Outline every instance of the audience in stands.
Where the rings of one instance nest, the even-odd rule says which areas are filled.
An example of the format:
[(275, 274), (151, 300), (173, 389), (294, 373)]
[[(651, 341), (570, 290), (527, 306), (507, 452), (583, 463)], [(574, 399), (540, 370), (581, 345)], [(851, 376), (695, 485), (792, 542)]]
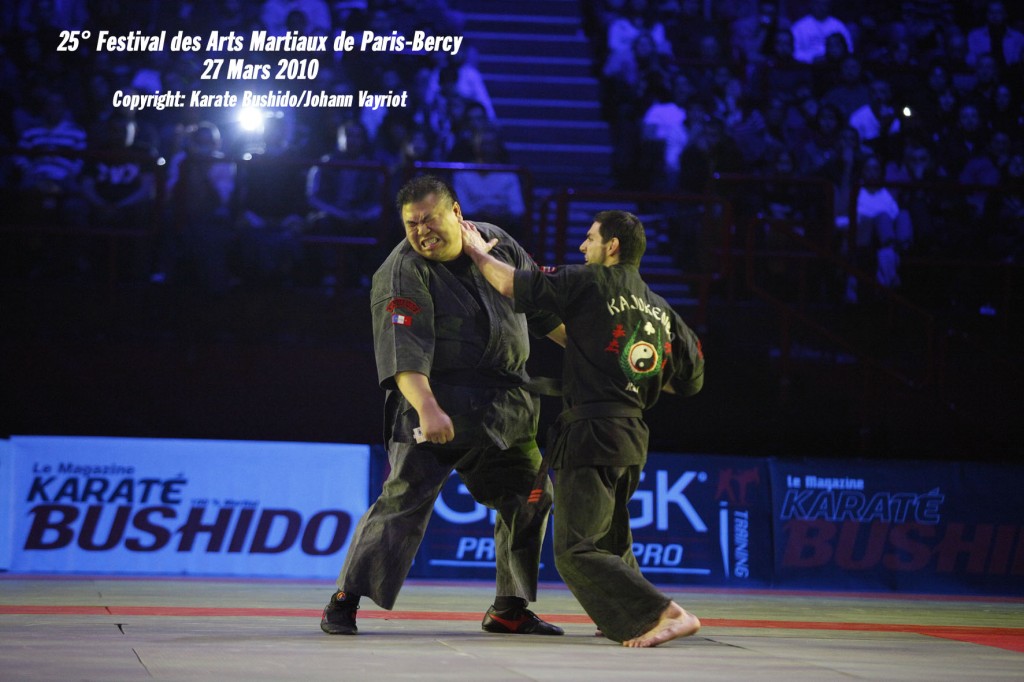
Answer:
[[(706, 3), (695, 0), (586, 0), (583, 29), (591, 44), (601, 114), (610, 127), (612, 184), (618, 188), (705, 193), (717, 173), (808, 176), (829, 181), (835, 187), (834, 226), (842, 229), (887, 182), (997, 184), (978, 195), (901, 187), (889, 193), (914, 226), (914, 240), (892, 239), (896, 253), (991, 253), (1001, 245), (1019, 254), (1021, 158), (1024, 153), (1024, 109), (1019, 86), (1024, 72), (1024, 8), (1009, 2), (955, 3), (945, 0), (870, 1), (859, 10), (825, 0), (786, 3), (752, 0)], [(417, 161), (512, 162), (515, 156), (486, 149), (500, 133), (501, 109), (492, 100), (469, 39), (453, 57), (388, 53), (322, 55), (317, 88), (330, 92), (408, 90), (409, 108), (328, 112), (306, 109), (292, 111), (290, 158), (301, 169), (296, 178), (256, 177), (257, 163), (244, 163), (242, 143), (271, 144), (257, 162), (277, 155), (272, 139), (246, 137), (230, 109), (139, 111), (132, 122), (138, 139), (170, 162), (157, 170), (166, 181), (160, 213), (167, 222), (157, 270), (222, 292), (241, 271), (238, 255), (260, 253), (262, 248), (237, 249), (242, 233), (258, 241), (287, 226), (304, 226), (307, 214), (336, 220), (328, 207), (347, 202), (316, 158), (384, 161), (398, 183)], [(151, 177), (80, 158), (90, 131), (89, 152), (108, 145), (124, 151), (128, 123), (110, 116), (108, 103), (113, 90), (208, 89), (199, 57), (81, 51), (71, 56), (51, 49), (56, 31), (69, 28), (154, 32), (265, 29), (277, 35), (291, 29), (313, 34), (431, 30), (441, 34), (461, 31), (466, 18), (441, 1), (381, 0), (341, 3), (313, 0), (133, 3), (111, 0), (103, 2), (20, 3), (0, 20), (0, 85), (13, 96), (0, 101), (0, 139), (15, 151), (0, 168), (4, 194), (19, 210), (7, 215), (76, 226), (91, 217), (104, 223), (156, 224), (134, 214), (149, 212), (154, 193)], [(291, 187), (287, 208), (264, 190)], [(340, 128), (351, 142), (341, 149), (332, 133)], [(886, 230), (872, 228), (872, 246)], [(273, 266), (281, 280), (288, 266)]]

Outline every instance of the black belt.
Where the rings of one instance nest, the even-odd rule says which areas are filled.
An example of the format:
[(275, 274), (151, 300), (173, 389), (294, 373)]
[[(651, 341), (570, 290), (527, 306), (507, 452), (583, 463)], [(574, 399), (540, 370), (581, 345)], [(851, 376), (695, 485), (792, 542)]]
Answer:
[(642, 408), (611, 402), (594, 402), (581, 404), (565, 410), (558, 416), (558, 422), (565, 425), (581, 420), (603, 418), (639, 418), (643, 416)]
[(551, 457), (555, 449), (555, 438), (549, 437), (560, 428), (577, 421), (604, 418), (642, 418), (643, 410), (638, 407), (609, 402), (594, 402), (581, 404), (565, 410), (558, 417), (549, 434), (547, 446), (530, 494), (528, 499), (528, 503), (535, 503), (541, 499), (544, 487), (544, 482), (547, 477)]
[(533, 377), (526, 379), (516, 376), (495, 377), (472, 369), (465, 369), (436, 373), (430, 377), (431, 382), (454, 386), (466, 386), (471, 387), (505, 389), (520, 388), (537, 395), (556, 397), (562, 396), (561, 380), (548, 377)]

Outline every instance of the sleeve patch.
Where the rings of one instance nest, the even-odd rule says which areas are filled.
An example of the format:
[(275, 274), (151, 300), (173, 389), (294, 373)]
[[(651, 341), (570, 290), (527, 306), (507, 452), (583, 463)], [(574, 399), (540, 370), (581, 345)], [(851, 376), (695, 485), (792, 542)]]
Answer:
[(393, 325), (400, 326), (411, 326), (412, 322), (412, 318), (406, 315), (395, 313), (397, 314), (393, 314), (391, 320)]
[(399, 309), (403, 309), (413, 315), (419, 313), (421, 309), (418, 304), (411, 300), (406, 298), (393, 298), (388, 304), (386, 308), (387, 311), (393, 313)]

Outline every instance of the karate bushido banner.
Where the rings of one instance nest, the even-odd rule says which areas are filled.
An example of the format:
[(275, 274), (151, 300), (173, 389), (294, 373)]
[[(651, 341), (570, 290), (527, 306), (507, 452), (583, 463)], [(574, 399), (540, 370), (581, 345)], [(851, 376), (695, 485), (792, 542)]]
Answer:
[(354, 525), (368, 506), (369, 446), (268, 442), (52, 437), (12, 437), (6, 449), (5, 462), (9, 467), (10, 570), (16, 572), (61, 572), (316, 577), (332, 580), (341, 566)]
[(1024, 468), (983, 464), (897, 461), (871, 462), (820, 460), (770, 462), (775, 524), (775, 584), (790, 587), (914, 592), (964, 592), (1024, 594)]

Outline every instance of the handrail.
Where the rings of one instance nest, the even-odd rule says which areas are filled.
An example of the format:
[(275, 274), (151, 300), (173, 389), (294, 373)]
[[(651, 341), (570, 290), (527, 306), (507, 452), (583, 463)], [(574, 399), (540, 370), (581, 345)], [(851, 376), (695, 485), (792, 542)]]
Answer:
[(731, 204), (720, 197), (706, 195), (618, 190), (562, 188), (551, 193), (541, 201), (538, 240), (539, 244), (545, 244), (548, 236), (548, 214), (553, 208), (555, 213), (554, 226), (555, 233), (552, 254), (556, 263), (565, 263), (569, 216), (569, 205), (574, 201), (590, 201), (597, 200), (609, 202), (698, 204), (702, 205), (715, 204), (723, 207), (722, 258), (718, 268), (711, 272), (657, 272), (640, 267), (645, 279), (650, 282), (690, 282), (697, 285), (698, 304), (694, 324), (699, 328), (703, 328), (706, 322), (711, 284), (726, 275), (731, 267), (729, 259), (732, 218)]
[[(553, 252), (556, 262), (564, 262), (566, 253), (566, 241), (568, 225), (567, 207), (572, 201), (593, 200), (602, 200), (612, 202), (644, 202), (688, 204), (717, 204), (723, 206), (731, 224), (731, 205), (721, 197), (705, 194), (671, 193), (624, 190), (562, 188), (550, 194), (545, 199), (542, 206), (547, 207), (554, 201), (556, 210), (555, 238)], [(539, 234), (542, 244), (548, 236), (545, 231)], [(721, 276), (723, 271), (715, 271), (714, 275)], [(725, 230), (725, 239), (729, 238), (729, 230)], [(542, 222), (543, 226), (547, 229), (546, 222)]]
[[(934, 315), (896, 292), (882, 286), (869, 274), (850, 264), (833, 253), (827, 248), (801, 235), (784, 221), (760, 221), (772, 232), (794, 242), (816, 259), (830, 264), (845, 275), (854, 277), (862, 287), (868, 287), (889, 307), (890, 320), (894, 319), (893, 311), (898, 309), (904, 313), (918, 317), (924, 328), (924, 367), (919, 377), (915, 377), (891, 367), (870, 352), (857, 347), (850, 341), (816, 321), (800, 307), (794, 307), (759, 283), (756, 278), (754, 260), (758, 254), (754, 241), (754, 230), (748, 230), (746, 242), (747, 283), (750, 290), (782, 313), (784, 325), (788, 325), (793, 317), (802, 324), (866, 363), (908, 387), (917, 388), (934, 383), (938, 364)], [(805, 254), (781, 252), (775, 255), (784, 259), (801, 257)], [(787, 348), (783, 348), (783, 363), (788, 362)]]
[[(860, 190), (866, 187), (871, 187), (902, 190), (921, 190), (966, 196), (981, 193), (1007, 193), (1021, 189), (1007, 184), (992, 184), (963, 183), (949, 179), (924, 181), (898, 181), (882, 180), (868, 184), (860, 181), (851, 184), (848, 205), (849, 230), (847, 236), (849, 248), (853, 248), (856, 243), (856, 237), (857, 213)], [(967, 259), (953, 259), (965, 264)]]

